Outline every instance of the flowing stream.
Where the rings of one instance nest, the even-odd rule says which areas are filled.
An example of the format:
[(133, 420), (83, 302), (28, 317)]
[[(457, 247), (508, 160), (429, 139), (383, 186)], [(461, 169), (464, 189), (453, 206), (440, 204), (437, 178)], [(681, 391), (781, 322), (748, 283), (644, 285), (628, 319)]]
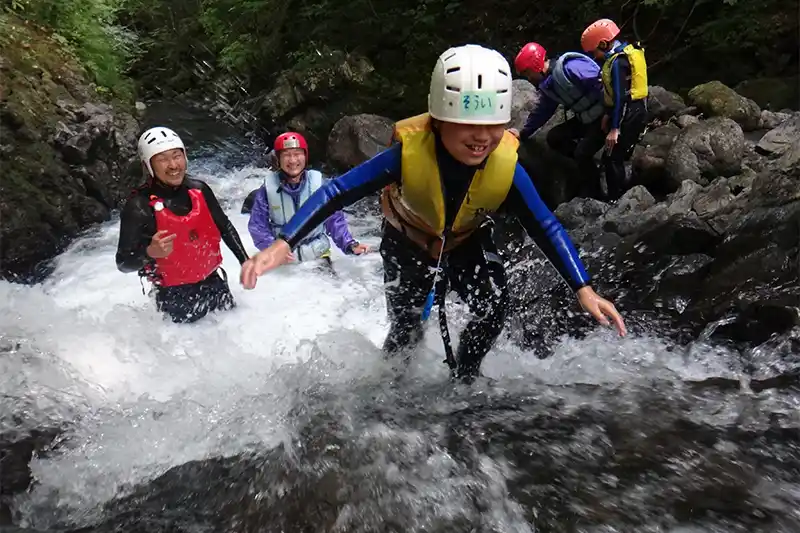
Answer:
[[(749, 389), (749, 375), (777, 376), (795, 351), (792, 338), (743, 354), (701, 341), (677, 347), (655, 331), (620, 339), (603, 327), (582, 339), (562, 338), (549, 358), (538, 359), (503, 335), (483, 364), (484, 376), (471, 387), (449, 385), (439, 333), (432, 319), (424, 345), (408, 369), (398, 369), (382, 359), (380, 347), (387, 330), (380, 256), (350, 257), (335, 251), (336, 278), (307, 265), (284, 267), (261, 278), (255, 291), (244, 291), (238, 283), (239, 264), (223, 244), (224, 263), (238, 307), (191, 325), (170, 324), (156, 312), (135, 275), (117, 272), (114, 262), (119, 221), (117, 217), (80, 238), (58, 258), (54, 274), (39, 286), (0, 284), (0, 434), (50, 429), (59, 433), (51, 449), (30, 461), (34, 485), (12, 500), (13, 518), (20, 527), (51, 531), (246, 532), (662, 532), (667, 533), (800, 532), (800, 394), (788, 388)], [(260, 184), (257, 150), (243, 139), (209, 135), (207, 126), (190, 153), (190, 172), (211, 185), (250, 251), (254, 250), (240, 206), (246, 194)], [(358, 206), (347, 214), (356, 238), (376, 247), (379, 220), (370, 206)], [(448, 305), (454, 337), (467, 320), (467, 308), (454, 298)]]

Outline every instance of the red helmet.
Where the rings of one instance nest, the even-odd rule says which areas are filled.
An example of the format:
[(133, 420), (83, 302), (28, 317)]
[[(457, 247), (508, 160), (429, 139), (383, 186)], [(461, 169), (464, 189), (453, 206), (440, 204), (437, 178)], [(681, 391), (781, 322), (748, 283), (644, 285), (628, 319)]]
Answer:
[(274, 150), (277, 152), (285, 149), (294, 148), (302, 148), (308, 155), (308, 146), (306, 140), (301, 134), (294, 132), (286, 132), (276, 137), (274, 144)]
[(516, 57), (514, 64), (516, 72), (520, 73), (526, 70), (530, 70), (537, 73), (544, 72), (546, 56), (546, 51), (539, 43), (531, 42), (524, 45)]

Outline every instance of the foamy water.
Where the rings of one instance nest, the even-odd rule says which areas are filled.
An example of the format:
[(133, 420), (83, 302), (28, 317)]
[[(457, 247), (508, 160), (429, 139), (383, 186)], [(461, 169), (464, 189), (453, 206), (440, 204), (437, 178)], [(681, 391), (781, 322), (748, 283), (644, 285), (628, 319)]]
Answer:
[[(34, 459), (31, 464), (37, 484), (31, 495), (19, 498), (19, 510), (34, 526), (41, 517), (33, 516), (44, 507), (64, 507), (90, 517), (103, 502), (186, 461), (273, 447), (287, 439), (286, 414), (299, 393), (318, 383), (345, 384), (353, 380), (380, 379), (388, 369), (379, 350), (388, 329), (382, 286), (382, 266), (378, 252), (355, 258), (333, 250), (338, 279), (318, 272), (310, 265), (289, 265), (260, 278), (256, 290), (246, 291), (238, 284), (239, 264), (223, 243), (223, 265), (238, 306), (232, 311), (212, 315), (192, 325), (177, 325), (165, 320), (142, 290), (137, 275), (117, 272), (114, 260), (119, 229), (117, 217), (76, 242), (58, 258), (56, 271), (44, 284), (29, 287), (0, 282), (0, 329), (21, 346), (0, 358), (0, 390), (8, 407), (24, 410), (30, 424), (71, 422), (64, 447), (47, 458)], [(601, 328), (580, 342), (565, 338), (549, 359), (539, 360), (502, 338), (482, 365), (486, 377), (533, 388), (543, 383), (621, 383), (652, 378), (699, 379), (710, 376), (736, 377), (740, 372), (727, 351), (701, 346), (672, 352), (658, 336), (620, 339), (609, 329)], [(248, 215), (239, 214), (242, 199), (260, 183), (260, 170), (250, 167), (230, 172), (206, 174), (193, 163), (194, 176), (210, 183), (250, 252), (256, 251), (247, 230)], [(409, 371), (416, 379), (431, 383), (444, 381), (447, 375), (436, 320), (430, 320), (425, 343)], [(453, 299), (448, 308), (454, 339), (467, 320), (466, 307)], [(379, 239), (356, 234), (356, 238), (376, 248)], [(363, 231), (378, 222), (366, 219), (357, 225)], [(15, 425), (2, 416), (3, 428)]]

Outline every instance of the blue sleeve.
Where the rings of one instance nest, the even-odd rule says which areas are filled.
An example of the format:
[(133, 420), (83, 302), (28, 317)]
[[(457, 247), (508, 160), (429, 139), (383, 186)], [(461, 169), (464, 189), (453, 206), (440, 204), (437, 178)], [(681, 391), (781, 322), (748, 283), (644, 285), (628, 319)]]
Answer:
[(521, 165), (517, 163), (513, 181), (513, 187), (509, 194), (509, 206), (529, 234), (570, 287), (575, 291), (589, 284), (590, 278), (571, 240), (561, 224), (541, 199), (529, 175)]
[(255, 245), (259, 250), (263, 250), (269, 246), (274, 242), (275, 238), (271, 225), (269, 217), (269, 210), (265, 187), (263, 186), (256, 191), (248, 223), (248, 230)]
[(524, 126), (520, 134), (520, 139), (524, 140), (532, 135), (545, 124), (554, 114), (558, 107), (558, 103), (543, 93), (539, 91), (539, 97), (535, 106), (527, 118)]
[(292, 249), (316, 227), (321, 224), (337, 211), (352, 204), (368, 195), (376, 192), (400, 178), (401, 160), (401, 144), (396, 144), (342, 175), (325, 183), (308, 198), (282, 229), (278, 237), (287, 241)]
[(614, 98), (613, 99), (613, 107), (611, 115), (611, 129), (619, 129), (621, 122), (621, 117), (624, 99), (624, 95), (622, 87), (620, 62), (618, 59), (613, 61), (611, 68), (611, 80)]

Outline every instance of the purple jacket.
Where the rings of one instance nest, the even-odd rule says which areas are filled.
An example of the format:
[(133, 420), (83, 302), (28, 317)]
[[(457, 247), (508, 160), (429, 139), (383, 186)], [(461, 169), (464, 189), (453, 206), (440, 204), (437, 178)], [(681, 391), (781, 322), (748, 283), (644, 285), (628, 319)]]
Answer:
[[(266, 248), (274, 242), (276, 238), (269, 216), (269, 207), (265, 188), (262, 184), (256, 193), (252, 207), (248, 224), (248, 230), (256, 247), (262, 250)], [(336, 246), (346, 254), (352, 253), (350, 248), (358, 242), (350, 234), (343, 211), (337, 211), (324, 222), (325, 231), (332, 239)], [(298, 201), (302, 186), (306, 177), (304, 172), (302, 180), (297, 184), (293, 186), (283, 181), (283, 188), (293, 199), (295, 203), (295, 211), (299, 208)]]
[[(564, 63), (565, 74), (576, 84), (581, 85), (589, 92), (602, 92), (602, 82), (600, 78), (600, 66), (589, 57), (567, 59)], [(548, 96), (543, 91), (539, 91), (539, 97), (535, 106), (530, 113), (520, 134), (521, 139), (525, 139), (532, 135), (550, 119), (558, 108), (559, 103)], [(546, 90), (554, 84), (553, 75), (548, 75), (538, 86)]]

